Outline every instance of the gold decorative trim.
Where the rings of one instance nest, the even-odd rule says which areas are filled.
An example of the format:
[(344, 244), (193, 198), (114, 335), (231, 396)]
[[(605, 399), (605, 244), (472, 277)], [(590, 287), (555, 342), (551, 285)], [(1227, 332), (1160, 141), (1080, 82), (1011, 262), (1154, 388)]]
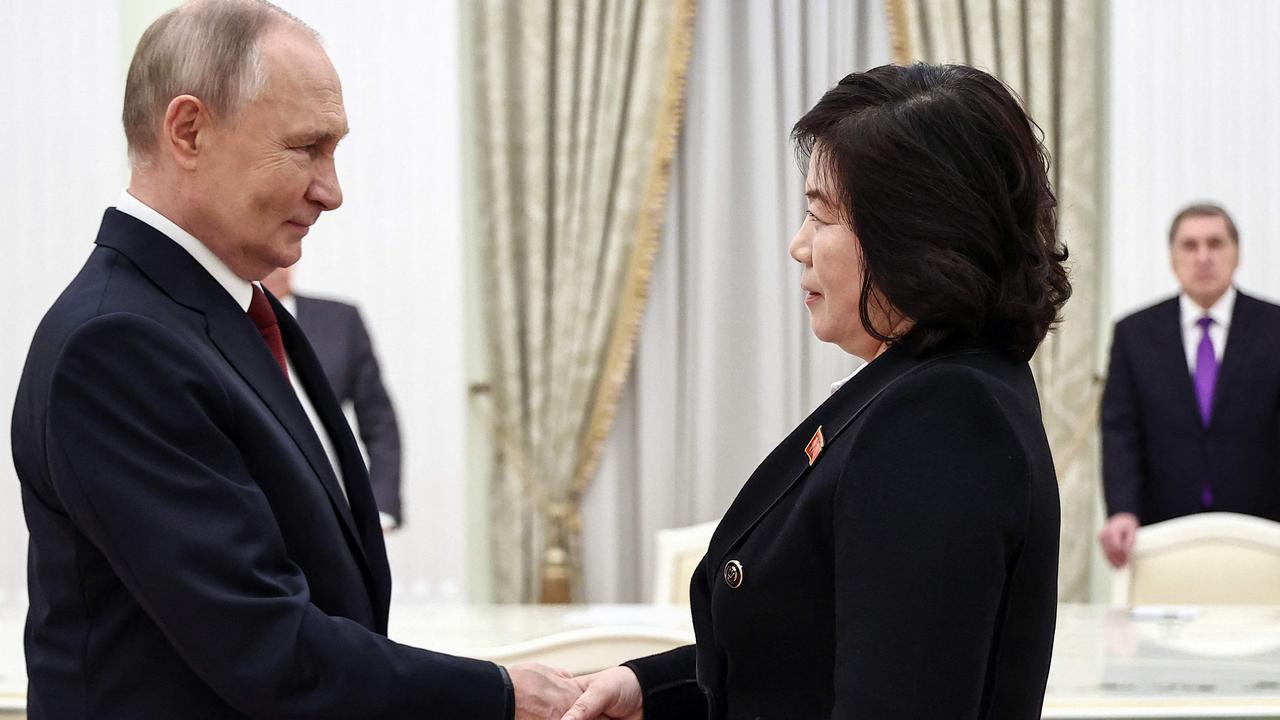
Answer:
[[(606, 357), (597, 386), (589, 420), (585, 429), (576, 470), (569, 492), (569, 530), (575, 547), (578, 532), (581, 500), (599, 464), (602, 448), (615, 418), (619, 400), (629, 374), (648, 296), (648, 290), (666, 211), (666, 198), (685, 108), (685, 90), (693, 43), (697, 0), (676, 0), (663, 108), (659, 115), (654, 159), (638, 220), (635, 243), (632, 250)], [(578, 568), (580, 555), (573, 551), (574, 565)]]
[(909, 21), (906, 0), (885, 0), (885, 9), (890, 33), (892, 56), (895, 63), (901, 65), (906, 65), (912, 63), (912, 54), (910, 44)]

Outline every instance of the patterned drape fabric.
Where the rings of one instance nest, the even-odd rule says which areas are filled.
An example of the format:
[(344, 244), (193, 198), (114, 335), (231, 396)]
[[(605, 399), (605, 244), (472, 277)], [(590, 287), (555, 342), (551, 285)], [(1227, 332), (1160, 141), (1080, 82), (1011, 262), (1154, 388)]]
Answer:
[(471, 161), (479, 217), (473, 218), (485, 265), (481, 273), (492, 374), (492, 430), (486, 441), (494, 450), (490, 528), (494, 599), (503, 603), (538, 600), (548, 540), (570, 568), (575, 566), (577, 507), (626, 374), (663, 210), (665, 185), (675, 141), (694, 1), (595, 0), (591, 2), (476, 0), (467, 4), (474, 68), (469, 109), (477, 150)]
[(1096, 372), (1100, 346), (1106, 333), (1101, 303), (1102, 285), (1102, 110), (1105, 69), (1100, 63), (1104, 41), (1102, 0), (887, 0), (897, 61), (959, 62), (990, 71), (1020, 94), (1033, 119), (1040, 125), (1051, 157), (1051, 177), (1058, 202), (1059, 230), (1068, 248), (1074, 293), (1064, 311), (1064, 322), (1043, 344), (1033, 361), (1040, 392), (1044, 420), (1057, 467), (1062, 504), (1062, 538), (1059, 595), (1064, 602), (1088, 600), (1091, 560), (1094, 556), (1099, 480), (1097, 409), (1101, 389)]

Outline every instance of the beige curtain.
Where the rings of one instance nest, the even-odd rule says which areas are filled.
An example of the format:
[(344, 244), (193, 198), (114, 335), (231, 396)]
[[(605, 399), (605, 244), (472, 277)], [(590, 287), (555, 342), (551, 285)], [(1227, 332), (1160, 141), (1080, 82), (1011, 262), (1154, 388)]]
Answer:
[(578, 503), (594, 468), (627, 372), (664, 210), (663, 201), (679, 125), (679, 113), (693, 25), (693, 0), (476, 0), (468, 4), (475, 74), (469, 111), (477, 142), (473, 160), (477, 235), (485, 262), (483, 293), (492, 377), (492, 429), (487, 441), (495, 452), (490, 492), (490, 547), (494, 598), (502, 603), (569, 598), (565, 581), (577, 568)]
[(1105, 70), (1099, 60), (1104, 57), (1104, 0), (887, 0), (896, 61), (956, 62), (977, 66), (996, 75), (1020, 94), (1030, 113), (1043, 130), (1051, 159), (1051, 177), (1059, 204), (1060, 232), (1069, 250), (1074, 294), (1064, 312), (1064, 323), (1042, 346), (1033, 361), (1040, 391), (1044, 419), (1058, 471), (1062, 504), (1062, 540), (1059, 595), (1061, 600), (1088, 600), (1091, 559), (1094, 555), (1099, 475), (1096, 423), (1100, 388), (1096, 372), (1099, 345), (1106, 333), (1101, 308), (1102, 151), (1102, 110)]

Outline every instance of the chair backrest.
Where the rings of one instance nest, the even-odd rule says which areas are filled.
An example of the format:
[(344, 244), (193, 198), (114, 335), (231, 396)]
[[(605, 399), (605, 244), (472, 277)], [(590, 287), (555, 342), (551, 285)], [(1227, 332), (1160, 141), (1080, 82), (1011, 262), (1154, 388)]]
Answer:
[(717, 520), (692, 526), (660, 530), (656, 533), (656, 554), (653, 603), (661, 605), (687, 605), (689, 601), (689, 584), (692, 576), (706, 552), (712, 536), (719, 522)]
[(1117, 607), (1146, 605), (1280, 604), (1280, 523), (1247, 515), (1217, 512), (1190, 515), (1139, 528), (1129, 564), (1113, 575), (1112, 604)]

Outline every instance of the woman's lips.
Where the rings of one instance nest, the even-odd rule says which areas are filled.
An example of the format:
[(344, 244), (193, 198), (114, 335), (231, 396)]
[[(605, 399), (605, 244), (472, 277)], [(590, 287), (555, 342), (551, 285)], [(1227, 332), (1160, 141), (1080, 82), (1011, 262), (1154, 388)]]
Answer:
[(823, 296), (821, 294), (813, 291), (807, 291), (805, 298), (805, 303), (808, 304), (815, 302)]

